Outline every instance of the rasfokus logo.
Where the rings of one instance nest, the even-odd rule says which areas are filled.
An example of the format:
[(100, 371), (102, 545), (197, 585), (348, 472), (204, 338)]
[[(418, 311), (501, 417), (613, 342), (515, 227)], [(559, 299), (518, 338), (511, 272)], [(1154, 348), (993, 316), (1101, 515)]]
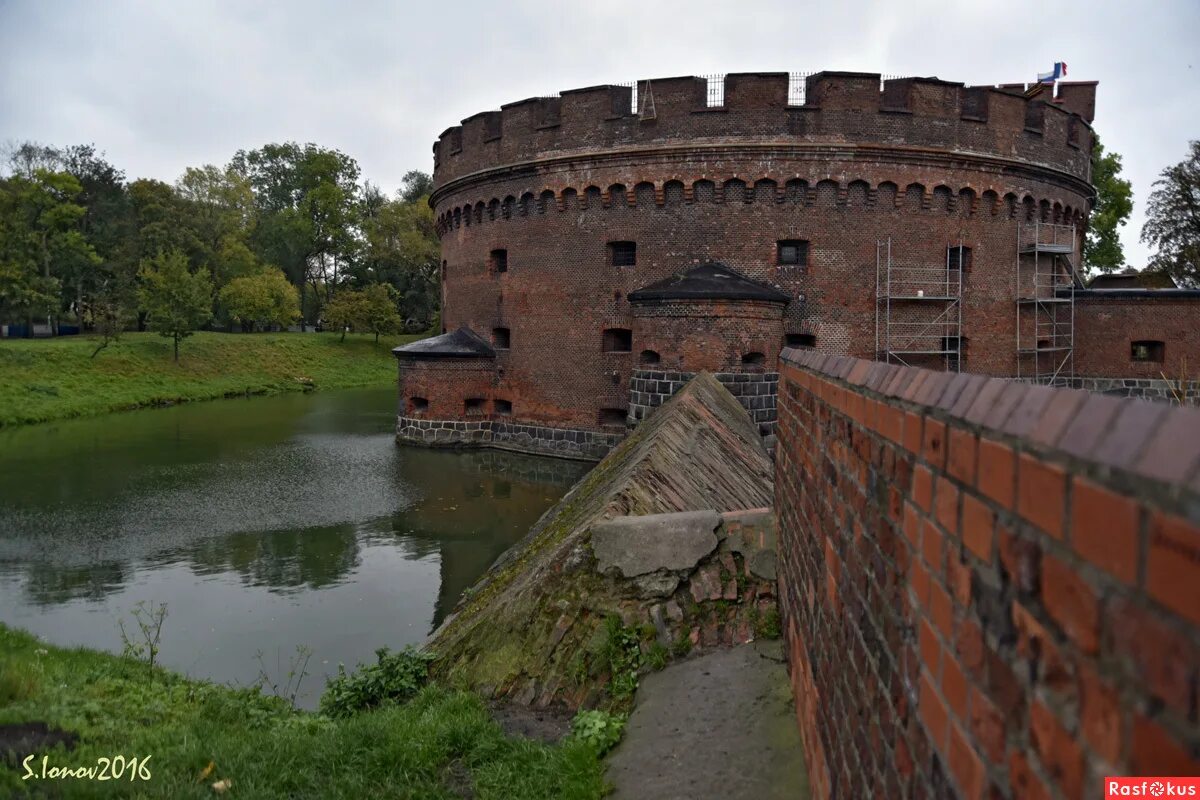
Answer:
[(1157, 798), (1190, 797), (1200, 798), (1200, 777), (1106, 777), (1104, 781), (1105, 791), (1104, 799), (1134, 797)]

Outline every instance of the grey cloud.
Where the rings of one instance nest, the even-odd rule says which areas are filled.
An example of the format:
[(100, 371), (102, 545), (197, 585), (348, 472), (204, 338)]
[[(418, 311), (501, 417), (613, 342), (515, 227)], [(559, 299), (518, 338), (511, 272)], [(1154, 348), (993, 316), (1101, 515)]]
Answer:
[(1147, 253), (1136, 240), (1149, 187), (1161, 169), (1183, 157), (1188, 139), (1200, 137), (1200, 83), (1193, 39), (1200, 28), (1200, 5), (1193, 0), (1140, 4), (1074, 2), (947, 3), (943, 2), (808, 3), (649, 2), (549, 3), (524, 0), (503, 4), (459, 0), (450, 3), (352, 2), (111, 2), (0, 0), (0, 141), (32, 139), (59, 144), (93, 141), (130, 175), (175, 180), (189, 164), (223, 163), (238, 149), (291, 138), (336, 147), (358, 158), (365, 176), (389, 190), (396, 188), (406, 170), (431, 168), (430, 143), (441, 130), (478, 111), (522, 98), (572, 87), (647, 77), (752, 70), (848, 69), (941, 77), (975, 84), (1028, 80), (1058, 59), (1069, 62), (1069, 78), (1101, 81), (1096, 126), (1107, 146), (1123, 155), (1138, 205), (1124, 238), (1130, 263), (1143, 264)]

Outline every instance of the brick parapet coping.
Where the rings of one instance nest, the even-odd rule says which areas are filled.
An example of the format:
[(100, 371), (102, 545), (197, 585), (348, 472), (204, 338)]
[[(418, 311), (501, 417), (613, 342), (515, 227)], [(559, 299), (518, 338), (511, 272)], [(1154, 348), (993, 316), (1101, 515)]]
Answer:
[(1200, 410), (964, 374), (949, 374), (786, 348), (781, 359), (775, 505), (780, 523), (780, 598), (799, 719), (815, 797), (1100, 797), (1104, 775), (1200, 775), (1200, 706), (1196, 697), (1200, 660)]

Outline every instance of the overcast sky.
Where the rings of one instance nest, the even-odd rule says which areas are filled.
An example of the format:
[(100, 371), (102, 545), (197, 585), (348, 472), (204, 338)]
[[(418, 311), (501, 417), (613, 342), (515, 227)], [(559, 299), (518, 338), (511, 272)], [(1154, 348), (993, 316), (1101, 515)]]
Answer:
[(432, 170), (430, 145), (437, 134), (468, 115), (530, 96), (600, 83), (668, 76), (741, 71), (853, 70), (928, 76), (975, 84), (1030, 81), (1061, 59), (1069, 64), (1069, 80), (1100, 80), (1095, 126), (1109, 149), (1121, 153), (1138, 202), (1124, 237), (1128, 262), (1142, 267), (1147, 251), (1137, 242), (1145, 200), (1160, 170), (1184, 157), (1187, 140), (1200, 137), (1200, 1), (1145, 2), (819, 2), (626, 2), (404, 2), (400, 0), (251, 2), (0, 0), (0, 142), (31, 140), (60, 145), (92, 142), (130, 177), (175, 180), (187, 166), (227, 162), (235, 150), (283, 140), (309, 141), (344, 151), (359, 160), (364, 177), (392, 192), (408, 169)]

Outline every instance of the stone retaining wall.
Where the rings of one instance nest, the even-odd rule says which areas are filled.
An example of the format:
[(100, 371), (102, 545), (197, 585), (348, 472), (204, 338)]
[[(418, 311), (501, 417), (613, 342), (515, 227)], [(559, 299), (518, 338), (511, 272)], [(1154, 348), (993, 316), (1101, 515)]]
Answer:
[(433, 420), (416, 417), (398, 416), (396, 438), (399, 443), (441, 447), (491, 447), (535, 454), (586, 460), (598, 460), (623, 439), (626, 432), (602, 432), (541, 426), (493, 419), (483, 419), (475, 421), (449, 420)]

